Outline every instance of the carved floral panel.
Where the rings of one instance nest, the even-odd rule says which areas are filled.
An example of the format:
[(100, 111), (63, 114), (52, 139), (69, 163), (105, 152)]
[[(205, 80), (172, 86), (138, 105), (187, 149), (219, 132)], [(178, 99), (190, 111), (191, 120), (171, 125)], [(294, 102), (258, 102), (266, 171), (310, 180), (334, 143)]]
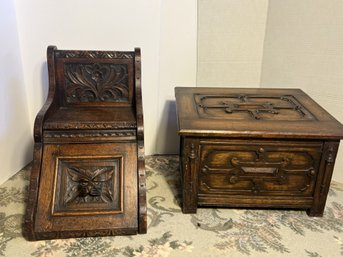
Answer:
[(129, 90), (130, 90), (128, 78), (128, 66), (125, 64), (97, 63), (92, 63), (88, 64), (82, 63), (65, 63), (64, 66), (65, 88), (65, 98), (67, 103), (104, 102), (129, 102)]

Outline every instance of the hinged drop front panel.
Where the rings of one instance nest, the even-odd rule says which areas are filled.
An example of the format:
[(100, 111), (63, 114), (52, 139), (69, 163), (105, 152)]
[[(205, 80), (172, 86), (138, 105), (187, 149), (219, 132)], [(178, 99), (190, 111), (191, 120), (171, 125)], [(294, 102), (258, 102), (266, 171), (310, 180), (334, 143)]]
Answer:
[(55, 170), (55, 191), (53, 208), (52, 213), (53, 216), (64, 215), (91, 215), (100, 210), (102, 213), (115, 214), (122, 213), (123, 179), (123, 156), (82, 156), (78, 157), (70, 156), (61, 156), (56, 159), (57, 166)]
[(95, 234), (103, 233), (105, 235), (117, 234), (119, 230), (123, 234), (136, 232), (138, 227), (137, 206), (137, 163), (133, 161), (137, 153), (137, 145), (133, 143), (117, 144), (106, 143), (102, 144), (63, 144), (59, 145), (53, 144), (44, 145), (44, 153), (47, 157), (43, 161), (41, 178), (43, 182), (39, 189), (37, 214), (35, 224), (37, 233), (42, 232), (42, 236), (59, 238), (58, 232), (63, 230), (63, 237), (92, 235), (92, 231), (96, 230)]

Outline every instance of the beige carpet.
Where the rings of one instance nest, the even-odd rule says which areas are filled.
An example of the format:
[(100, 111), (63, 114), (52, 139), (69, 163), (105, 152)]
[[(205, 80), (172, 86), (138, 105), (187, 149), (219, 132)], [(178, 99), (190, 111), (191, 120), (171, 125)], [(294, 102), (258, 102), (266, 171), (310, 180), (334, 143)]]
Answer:
[(0, 187), (0, 256), (20, 257), (25, 256), (169, 256), (308, 256), (312, 257), (329, 256), (343, 256), (343, 184), (332, 183), (325, 213), (324, 218), (309, 218), (304, 211), (225, 209), (198, 209), (197, 215), (188, 215), (182, 214), (178, 203), (180, 191), (178, 158), (174, 156), (155, 156), (147, 158), (148, 192), (148, 234), (144, 235), (131, 236), (75, 239), (28, 242), (21, 236), (21, 224), (25, 206), (26, 192), (30, 169), (29, 165)]

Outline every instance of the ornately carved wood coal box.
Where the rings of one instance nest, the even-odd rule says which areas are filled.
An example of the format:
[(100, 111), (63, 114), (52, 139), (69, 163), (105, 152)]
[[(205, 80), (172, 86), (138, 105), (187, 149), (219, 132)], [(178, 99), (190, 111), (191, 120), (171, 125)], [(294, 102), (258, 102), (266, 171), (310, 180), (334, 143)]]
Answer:
[(133, 52), (97, 51), (75, 51), (59, 50), (52, 46), (47, 49), (48, 61), (49, 85), (48, 98), (41, 111), (37, 115), (34, 128), (34, 160), (31, 175), (28, 201), (24, 227), (24, 232), (29, 240), (89, 236), (98, 236), (146, 233), (146, 198), (144, 156), (143, 118), (141, 88), (141, 65), (140, 48)]
[(245, 89), (223, 88), (175, 88), (179, 127), (179, 133), (181, 137), (181, 161), (183, 196), (183, 213), (195, 213), (198, 206), (256, 207), (287, 208), (306, 209), (309, 216), (322, 216), (325, 205), (340, 139), (343, 138), (343, 126), (301, 90), (297, 89)]

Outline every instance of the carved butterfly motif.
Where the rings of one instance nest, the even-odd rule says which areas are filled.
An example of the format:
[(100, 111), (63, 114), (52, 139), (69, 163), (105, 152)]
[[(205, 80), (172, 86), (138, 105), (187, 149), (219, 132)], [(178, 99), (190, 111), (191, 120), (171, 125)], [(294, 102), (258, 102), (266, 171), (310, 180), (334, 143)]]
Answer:
[(91, 168), (87, 169), (76, 167), (72, 167), (67, 169), (67, 173), (70, 179), (74, 182), (65, 202), (68, 203), (75, 201), (78, 202), (82, 201), (86, 202), (95, 201), (101, 201), (109, 203), (113, 201), (113, 196), (110, 187), (109, 183), (114, 175), (113, 167), (109, 167)]

